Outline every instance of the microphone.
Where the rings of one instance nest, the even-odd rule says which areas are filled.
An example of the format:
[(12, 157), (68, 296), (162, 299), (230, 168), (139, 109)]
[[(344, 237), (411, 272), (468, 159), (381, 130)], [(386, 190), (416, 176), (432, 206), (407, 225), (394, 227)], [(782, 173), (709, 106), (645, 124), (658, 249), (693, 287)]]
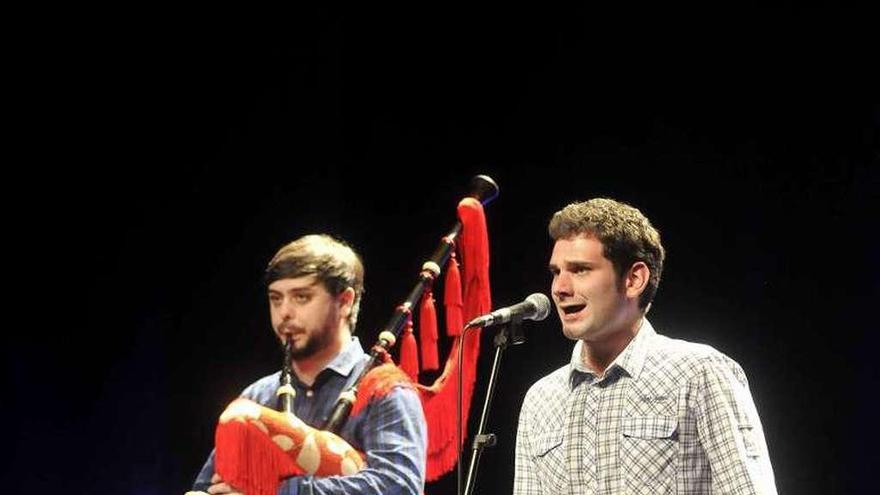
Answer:
[(533, 293), (522, 302), (496, 310), (492, 312), (478, 317), (472, 320), (467, 324), (466, 328), (477, 327), (487, 327), (506, 323), (516, 317), (538, 321), (544, 320), (550, 314), (550, 302), (547, 296), (541, 293)]

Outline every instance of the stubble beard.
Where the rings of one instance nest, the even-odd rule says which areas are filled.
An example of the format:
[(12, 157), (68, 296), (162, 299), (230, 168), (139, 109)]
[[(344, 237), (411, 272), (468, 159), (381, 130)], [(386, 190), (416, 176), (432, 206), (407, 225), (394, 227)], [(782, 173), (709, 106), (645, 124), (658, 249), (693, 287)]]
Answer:
[(291, 351), (291, 359), (296, 360), (310, 358), (329, 345), (331, 340), (330, 330), (324, 328), (321, 332), (307, 336), (305, 342), (299, 345), (295, 342), (293, 343)]

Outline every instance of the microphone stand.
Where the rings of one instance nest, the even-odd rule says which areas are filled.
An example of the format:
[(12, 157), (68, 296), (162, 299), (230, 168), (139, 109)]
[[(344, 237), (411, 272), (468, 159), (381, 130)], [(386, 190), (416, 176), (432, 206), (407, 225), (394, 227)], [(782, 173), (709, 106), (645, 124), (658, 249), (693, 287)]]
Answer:
[(467, 474), (463, 495), (471, 495), (474, 487), (477, 469), (482, 450), (486, 447), (494, 446), (497, 440), (495, 433), (484, 433), (490, 408), (498, 378), (502, 353), (508, 346), (520, 344), (525, 341), (521, 326), (522, 316), (514, 315), (510, 322), (500, 327), (494, 338), (495, 352), (485, 399), (478, 428), (473, 441), (471, 459)]

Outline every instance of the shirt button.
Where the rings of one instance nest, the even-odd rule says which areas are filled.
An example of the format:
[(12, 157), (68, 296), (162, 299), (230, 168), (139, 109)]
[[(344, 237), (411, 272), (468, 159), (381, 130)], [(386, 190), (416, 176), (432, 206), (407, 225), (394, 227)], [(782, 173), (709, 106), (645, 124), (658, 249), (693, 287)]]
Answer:
[(307, 389), (306, 392), (306, 396), (310, 398), (313, 397), (314, 393), (312, 389)]

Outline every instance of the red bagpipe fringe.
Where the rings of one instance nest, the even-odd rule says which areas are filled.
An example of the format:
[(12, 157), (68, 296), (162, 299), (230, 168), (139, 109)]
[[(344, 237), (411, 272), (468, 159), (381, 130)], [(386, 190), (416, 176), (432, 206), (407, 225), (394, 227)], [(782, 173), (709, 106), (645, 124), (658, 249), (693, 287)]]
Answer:
[[(433, 481), (451, 470), (458, 460), (460, 448), (456, 445), (458, 374), (462, 372), (462, 440), (467, 437), (467, 422), (476, 374), (476, 364), (479, 353), (481, 329), (477, 328), (468, 332), (464, 340), (463, 365), (459, 367), (458, 358), (461, 337), (455, 338), (441, 376), (430, 386), (418, 385), (428, 427), (428, 452), (426, 476), (427, 481)], [(463, 271), (463, 316), (468, 321), (491, 310), (488, 238), (484, 213), (480, 202), (472, 198), (465, 198), (459, 203), (458, 214), (463, 226), (459, 244), (462, 253)], [(446, 293), (456, 290), (447, 286)]]
[(385, 364), (378, 366), (369, 372), (359, 384), (357, 398), (352, 408), (351, 415), (355, 416), (372, 401), (383, 397), (396, 387), (401, 387), (416, 388), (416, 384), (411, 380), (407, 374), (392, 362), (389, 358)]
[[(216, 429), (215, 438), (216, 451), (215, 470), (226, 483), (248, 494), (261, 495), (275, 495), (279, 484), (284, 478), (307, 473), (322, 476), (356, 473), (365, 467), (365, 454), (353, 450), (343, 439), (332, 433), (312, 428), (293, 416), (264, 407), (247, 399), (236, 399), (224, 412)], [(351, 412), (353, 416), (359, 414), (368, 403), (389, 393), (393, 388), (402, 386), (411, 388), (415, 385), (400, 368), (392, 363), (387, 362), (369, 371), (359, 385), (359, 391)]]
[(266, 435), (250, 422), (235, 420), (218, 424), (215, 434), (215, 470), (226, 483), (239, 489), (248, 494), (259, 495), (276, 495), (279, 483), (283, 478), (303, 473), (296, 465), (293, 460)]
[(484, 211), (479, 201), (473, 198), (465, 198), (459, 204), (458, 213), (463, 225), (460, 244), (464, 268), (463, 293), (463, 315), (467, 321), (491, 311), (491, 294), (489, 276), (489, 248)]

